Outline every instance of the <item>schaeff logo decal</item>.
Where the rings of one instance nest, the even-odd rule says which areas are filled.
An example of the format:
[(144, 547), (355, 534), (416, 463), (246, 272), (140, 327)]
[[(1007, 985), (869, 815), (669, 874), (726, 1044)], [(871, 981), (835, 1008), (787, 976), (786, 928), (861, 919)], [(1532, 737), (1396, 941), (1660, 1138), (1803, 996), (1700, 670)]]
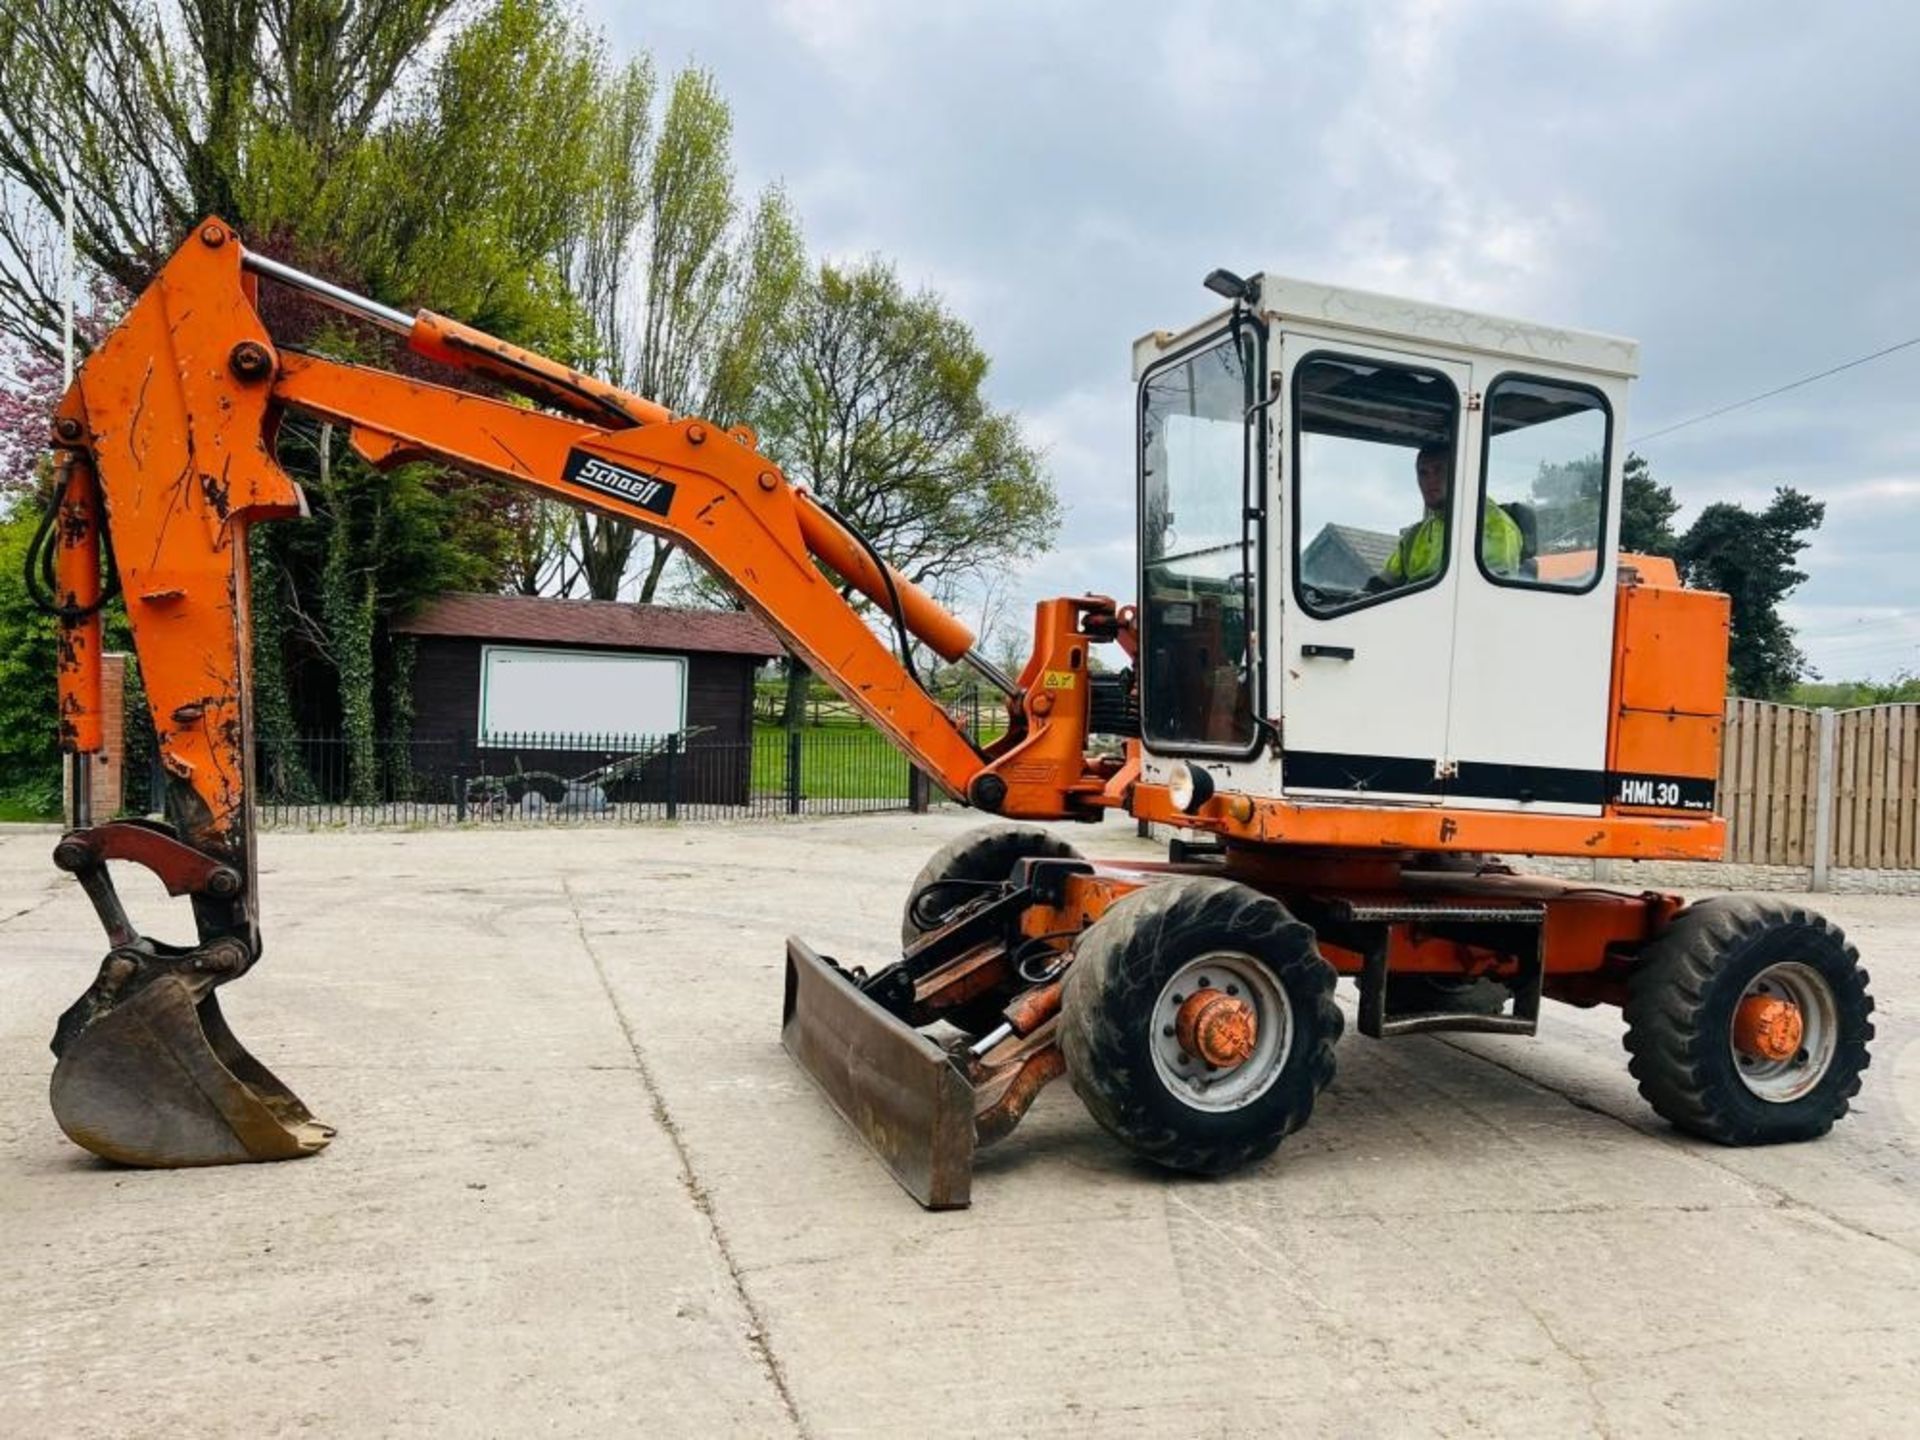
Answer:
[(662, 516), (669, 514), (676, 487), (670, 482), (649, 476), (579, 450), (570, 453), (562, 475), (566, 481), (610, 495)]

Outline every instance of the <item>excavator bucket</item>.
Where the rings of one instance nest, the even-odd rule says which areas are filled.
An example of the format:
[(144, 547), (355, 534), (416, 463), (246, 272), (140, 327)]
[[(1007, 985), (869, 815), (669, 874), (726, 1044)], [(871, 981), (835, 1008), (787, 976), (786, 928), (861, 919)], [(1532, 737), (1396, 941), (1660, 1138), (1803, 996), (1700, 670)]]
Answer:
[(174, 972), (159, 975), (55, 1046), (59, 1057), (51, 1082), (51, 1105), (60, 1127), (75, 1143), (110, 1161), (141, 1167), (185, 1167), (296, 1158), (322, 1150), (336, 1132), (315, 1119), (297, 1097), (237, 1041), (223, 1018), (211, 976)]
[(866, 996), (844, 972), (792, 937), (788, 941), (782, 1041), (785, 1049), (818, 1085), (837, 1111), (860, 1133), (904, 1189), (928, 1209), (965, 1208), (969, 1203), (975, 1141), (975, 1091), (969, 1076), (954, 1057)]

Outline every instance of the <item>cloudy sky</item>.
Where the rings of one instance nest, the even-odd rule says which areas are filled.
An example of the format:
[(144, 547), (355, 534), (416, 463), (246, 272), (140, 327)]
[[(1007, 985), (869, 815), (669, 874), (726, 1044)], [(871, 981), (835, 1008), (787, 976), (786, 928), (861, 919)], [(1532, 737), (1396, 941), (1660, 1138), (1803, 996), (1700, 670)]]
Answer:
[[(1057, 549), (1024, 578), (1029, 595), (1097, 589), (1131, 598), (1133, 479), (1129, 345), (1139, 333), (1191, 323), (1214, 303), (1197, 282), (1214, 265), (1343, 283), (1639, 338), (1644, 371), (1625, 427), (1630, 439), (1920, 334), (1920, 8), (1870, 0), (1830, 5), (1603, 0), (1161, 3), (1079, 0), (919, 3), (872, 0), (588, 0), (616, 50), (649, 49), (664, 70), (692, 61), (712, 69), (736, 110), (736, 158), (745, 183), (784, 182), (817, 256), (888, 255), (911, 282), (933, 286), (970, 322), (995, 362), (990, 389), (1044, 447), (1069, 513)], [(1920, 670), (1920, 344), (1842, 375), (1638, 446), (1691, 512), (1717, 498), (1763, 505), (1776, 482), (1794, 483), (1828, 503), (1792, 612), (1806, 649), (1827, 679)]]

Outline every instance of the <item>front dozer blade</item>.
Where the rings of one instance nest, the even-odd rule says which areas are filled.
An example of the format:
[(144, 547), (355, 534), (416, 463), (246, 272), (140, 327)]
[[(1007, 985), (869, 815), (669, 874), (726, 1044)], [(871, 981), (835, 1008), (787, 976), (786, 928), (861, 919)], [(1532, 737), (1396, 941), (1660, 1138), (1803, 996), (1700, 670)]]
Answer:
[(861, 1134), (907, 1192), (929, 1209), (965, 1208), (969, 1203), (975, 1138), (974, 1091), (966, 1074), (945, 1051), (863, 994), (846, 974), (814, 953), (803, 941), (788, 939), (782, 1042), (786, 1050), (819, 1086), (838, 1112)]
[(140, 1167), (185, 1167), (296, 1158), (322, 1150), (336, 1132), (318, 1121), (281, 1081), (244, 1049), (225, 1024), (214, 989), (203, 977), (171, 973), (160, 975), (98, 1017), (63, 1045), (51, 1082), (51, 1104), (58, 1123), (71, 1140), (104, 1159)]

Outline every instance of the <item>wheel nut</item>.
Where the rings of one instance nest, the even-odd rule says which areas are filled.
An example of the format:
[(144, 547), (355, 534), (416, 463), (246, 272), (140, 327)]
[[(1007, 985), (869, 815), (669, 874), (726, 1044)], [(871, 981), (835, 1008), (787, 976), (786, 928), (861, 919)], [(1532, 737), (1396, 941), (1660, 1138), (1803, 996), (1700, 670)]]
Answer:
[(1183, 1050), (1199, 1055), (1209, 1068), (1232, 1069), (1252, 1057), (1256, 1044), (1258, 1029), (1256, 1012), (1247, 1001), (1212, 989), (1201, 989), (1182, 1004), (1176, 1022), (1176, 1028)]
[(1752, 1058), (1776, 1063), (1794, 1058), (1800, 1053), (1805, 1021), (1798, 1006), (1784, 1000), (1756, 994), (1742, 1000), (1736, 1011), (1734, 1029), (1734, 1045), (1739, 1052)]

